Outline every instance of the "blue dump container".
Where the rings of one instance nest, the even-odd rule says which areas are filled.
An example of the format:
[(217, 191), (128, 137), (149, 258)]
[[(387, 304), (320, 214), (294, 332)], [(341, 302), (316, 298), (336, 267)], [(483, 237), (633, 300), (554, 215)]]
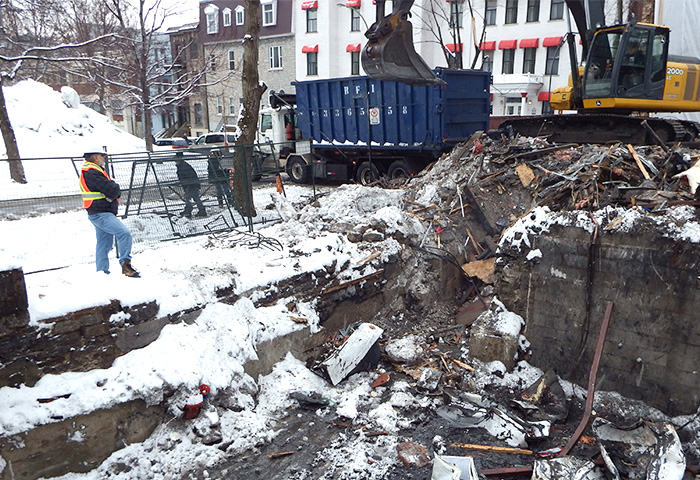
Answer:
[(305, 138), (311, 138), (319, 146), (330, 143), (351, 145), (355, 146), (371, 144), (372, 149), (379, 149), (431, 151), (435, 155), (468, 138), (476, 131), (488, 129), (490, 99), (489, 95), (490, 71), (436, 69), (435, 74), (446, 83), (438, 86), (415, 86), (389, 81), (374, 80), (365, 76), (295, 82), (297, 124)]

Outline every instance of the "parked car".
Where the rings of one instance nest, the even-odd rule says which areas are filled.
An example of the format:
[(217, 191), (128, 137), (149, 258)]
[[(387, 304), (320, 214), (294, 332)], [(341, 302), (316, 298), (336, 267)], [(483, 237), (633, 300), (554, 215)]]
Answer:
[[(210, 155), (222, 155), (221, 160), (222, 167), (226, 170), (233, 170), (233, 155), (238, 134), (231, 132), (212, 132), (200, 136), (189, 148)], [(262, 166), (265, 156), (258, 148), (255, 148), (251, 159), (252, 177), (252, 181), (259, 181), (262, 175)]]
[(238, 136), (233, 133), (216, 132), (214, 133), (208, 133), (200, 136), (189, 148), (199, 148), (211, 146), (219, 146), (234, 145)]
[(159, 151), (164, 150), (186, 148), (190, 145), (184, 138), (177, 137), (175, 138), (162, 138), (156, 139), (154, 143), (153, 142), (154, 149)]

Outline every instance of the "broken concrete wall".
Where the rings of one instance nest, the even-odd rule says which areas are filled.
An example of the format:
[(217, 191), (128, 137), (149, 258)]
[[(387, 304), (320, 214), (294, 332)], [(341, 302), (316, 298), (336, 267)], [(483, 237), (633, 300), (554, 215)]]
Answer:
[(666, 237), (656, 222), (642, 217), (631, 231), (606, 230), (601, 224), (596, 236), (592, 230), (573, 226), (556, 225), (529, 237), (530, 249), (502, 245), (497, 266), (497, 290), (499, 299), (512, 311), (522, 316), (526, 321), (525, 334), (532, 345), (532, 363), (544, 370), (552, 368), (567, 379), (585, 386), (607, 301), (615, 302), (600, 368), (597, 389), (615, 391), (632, 398), (639, 399), (672, 415), (694, 413), (700, 401), (700, 323), (696, 320), (700, 307), (700, 295), (696, 295), (700, 282), (700, 244)]
[[(45, 374), (58, 374), (68, 371), (86, 371), (96, 368), (108, 368), (117, 357), (134, 349), (143, 347), (156, 339), (165, 325), (180, 321), (188, 316), (190, 312), (159, 318), (158, 313), (159, 308), (155, 301), (126, 307), (115, 300), (108, 304), (84, 309), (55, 318), (42, 320), (40, 325), (29, 323), (26, 292), (22, 270), (13, 270), (9, 272), (0, 272), (0, 278), (3, 287), (2, 312), (0, 318), (0, 387), (25, 385), (32, 386)], [(110, 320), (118, 313), (119, 321)]]
[(138, 400), (125, 403), (108, 410), (100, 410), (54, 423), (41, 426), (21, 434), (0, 438), (0, 455), (7, 463), (4, 470), (0, 471), (0, 480), (12, 480), (16, 479), (33, 480), (42, 477), (53, 477), (72, 472), (88, 472), (100, 464), (113, 452), (129, 444), (144, 441), (163, 420), (163, 409), (159, 407), (147, 407), (143, 401)]

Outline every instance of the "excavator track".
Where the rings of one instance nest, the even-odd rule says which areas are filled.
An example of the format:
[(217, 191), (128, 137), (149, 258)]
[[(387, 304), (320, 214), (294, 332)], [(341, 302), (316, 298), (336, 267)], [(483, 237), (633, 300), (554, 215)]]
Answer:
[[(700, 127), (694, 122), (674, 120), (655, 117), (643, 117), (622, 115), (600, 114), (573, 114), (569, 115), (552, 115), (533, 117), (518, 117), (502, 122), (499, 128), (513, 131), (523, 136), (540, 137), (546, 137), (552, 143), (579, 143), (600, 144), (619, 142), (641, 145), (645, 144), (666, 143), (685, 141), (692, 141), (697, 138)], [(643, 125), (646, 120), (647, 126)]]

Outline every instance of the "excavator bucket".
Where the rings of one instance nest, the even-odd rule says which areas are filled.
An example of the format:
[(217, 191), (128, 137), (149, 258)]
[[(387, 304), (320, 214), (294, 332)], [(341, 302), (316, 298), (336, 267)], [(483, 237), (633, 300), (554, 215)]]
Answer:
[(361, 56), (362, 65), (365, 72), (372, 78), (380, 80), (389, 80), (414, 85), (441, 85), (445, 82), (436, 76), (421, 57), (416, 52), (413, 44), (412, 25), (408, 20), (409, 10), (395, 7), (393, 13), (382, 18), (379, 12), (384, 10), (379, 8), (379, 4), (384, 0), (378, 0), (378, 21), (370, 27), (366, 34), (368, 41), (363, 50)]

